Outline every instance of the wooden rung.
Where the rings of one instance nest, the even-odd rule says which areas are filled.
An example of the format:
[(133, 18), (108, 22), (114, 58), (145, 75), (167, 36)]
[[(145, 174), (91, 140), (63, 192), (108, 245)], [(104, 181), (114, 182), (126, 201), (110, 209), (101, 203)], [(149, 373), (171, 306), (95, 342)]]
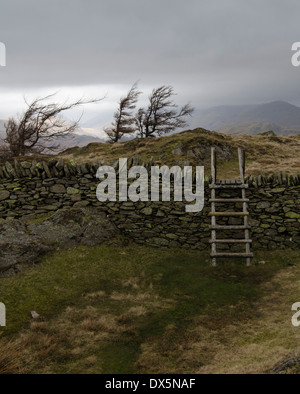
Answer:
[(250, 258), (253, 257), (253, 253), (225, 253), (219, 252), (221, 253), (211, 253), (211, 255), (209, 255), (213, 258), (222, 257), (246, 257)]
[(249, 213), (247, 212), (211, 212), (210, 211), (209, 216), (249, 216)]
[(246, 198), (245, 199), (241, 198), (216, 198), (212, 199), (209, 199), (209, 202), (249, 202), (250, 200)]
[(240, 225), (210, 225), (209, 228), (213, 230), (243, 230), (252, 228), (250, 226)]
[(214, 240), (210, 239), (209, 242), (212, 243), (226, 243), (224, 244), (229, 243), (252, 243), (252, 240), (248, 239), (218, 239)]
[(211, 184), (210, 183), (209, 188), (216, 189), (233, 189), (235, 188), (240, 189), (244, 189), (248, 188), (248, 184)]
[(230, 184), (234, 185), (235, 184), (242, 184), (242, 180), (238, 178), (236, 179), (216, 179), (216, 184), (226, 185)]

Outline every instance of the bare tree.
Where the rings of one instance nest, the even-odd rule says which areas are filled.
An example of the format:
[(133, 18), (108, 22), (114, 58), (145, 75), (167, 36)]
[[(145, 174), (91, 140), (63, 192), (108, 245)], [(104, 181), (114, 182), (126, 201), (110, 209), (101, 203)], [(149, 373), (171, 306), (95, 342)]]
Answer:
[(136, 113), (135, 120), (136, 128), (137, 126), (138, 135), (142, 138), (146, 137), (145, 135), (146, 129), (144, 125), (145, 115), (145, 111), (143, 108), (139, 108), (138, 112)]
[(164, 85), (158, 88), (154, 89), (149, 97), (149, 104), (146, 109), (140, 108), (136, 115), (136, 125), (140, 137), (153, 137), (157, 135), (165, 134), (187, 125), (185, 118), (186, 116), (191, 115), (194, 110), (189, 104), (184, 105), (178, 112), (178, 106), (173, 101), (171, 97), (175, 95), (173, 87)]
[(135, 109), (138, 98), (138, 96), (142, 93), (138, 90), (137, 83), (134, 84), (129, 91), (126, 96), (120, 99), (118, 108), (114, 115), (114, 120), (109, 127), (104, 128), (105, 133), (108, 135), (110, 142), (114, 143), (119, 141), (124, 135), (133, 134), (136, 130), (135, 121), (135, 117), (132, 111)]
[(13, 156), (18, 156), (33, 153), (42, 153), (48, 150), (56, 151), (60, 144), (53, 144), (59, 139), (73, 134), (78, 126), (79, 120), (71, 122), (64, 119), (60, 116), (62, 112), (85, 104), (98, 102), (103, 99), (98, 99), (86, 100), (80, 99), (72, 103), (66, 103), (61, 104), (53, 103), (47, 103), (46, 101), (54, 96), (54, 94), (41, 98), (36, 98), (33, 102), (29, 103), (25, 100), (27, 108), (23, 115), (18, 119), (10, 118), (5, 125), (6, 137), (4, 141), (7, 145)]

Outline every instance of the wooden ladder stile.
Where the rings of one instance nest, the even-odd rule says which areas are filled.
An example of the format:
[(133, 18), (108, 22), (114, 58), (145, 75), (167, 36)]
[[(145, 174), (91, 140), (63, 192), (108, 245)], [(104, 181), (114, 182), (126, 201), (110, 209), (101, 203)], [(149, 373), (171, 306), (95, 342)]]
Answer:
[[(216, 247), (216, 216), (212, 214), (211, 219), (211, 246), (212, 262), (212, 266), (216, 266), (217, 264), (217, 260), (215, 256), (217, 252)], [(212, 178), (211, 185), (215, 185), (216, 181), (216, 154), (215, 149), (213, 146), (211, 149), (211, 176)], [(216, 199), (215, 191), (216, 193), (215, 188), (211, 188), (211, 212), (215, 212), (215, 197)]]
[[(211, 245), (211, 251), (212, 265), (217, 266), (217, 257), (241, 257), (246, 258), (247, 267), (251, 265), (251, 260), (253, 257), (251, 250), (250, 228), (248, 220), (249, 215), (248, 208), (249, 199), (246, 198), (246, 189), (248, 186), (245, 182), (245, 156), (243, 148), (238, 148), (238, 153), (240, 178), (234, 179), (216, 179), (216, 155), (215, 148), (211, 147), (211, 182), (209, 186), (211, 190), (211, 196), (210, 200), (211, 204), (211, 211), (209, 214), (211, 217), (211, 237), (210, 241)], [(224, 203), (229, 202), (241, 202), (243, 205), (243, 212), (216, 212), (216, 203), (220, 202)], [(244, 239), (217, 239), (216, 234), (217, 230), (244, 230)], [(217, 252), (217, 244), (223, 244), (229, 244), (238, 243), (245, 244), (245, 252), (241, 253)], [(216, 218), (221, 216), (243, 217), (243, 225), (216, 225)], [(241, 198), (216, 198), (216, 190), (223, 190), (226, 189), (234, 189), (241, 190)]]

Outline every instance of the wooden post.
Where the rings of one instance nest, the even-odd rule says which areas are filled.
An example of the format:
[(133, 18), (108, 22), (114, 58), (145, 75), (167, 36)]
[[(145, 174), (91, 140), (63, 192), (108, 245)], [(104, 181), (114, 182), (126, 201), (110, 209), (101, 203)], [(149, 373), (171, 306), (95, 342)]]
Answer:
[(216, 180), (216, 156), (215, 149), (213, 146), (211, 149), (211, 169), (212, 183), (215, 184)]
[(240, 171), (240, 177), (242, 181), (242, 183), (244, 183), (245, 167), (245, 156), (244, 151), (243, 149), (239, 147), (238, 150), (239, 167)]
[[(211, 168), (212, 184), (215, 184), (216, 180), (216, 156), (215, 149), (213, 146), (211, 149)], [(211, 233), (211, 237), (212, 247), (211, 252), (212, 250), (212, 254), (216, 253), (216, 230), (212, 230)], [(215, 194), (215, 190), (213, 187), (211, 190), (211, 200), (212, 198), (211, 207), (211, 212), (215, 212), (215, 200), (214, 202), (216, 196)], [(211, 218), (211, 225), (214, 226), (216, 225), (216, 217), (213, 215)], [(216, 267), (217, 263), (217, 262), (215, 257), (213, 257), (212, 260), (212, 266)]]
[[(217, 252), (216, 247), (216, 230), (214, 229), (212, 229), (211, 234), (211, 242), (212, 250), (211, 248), (212, 254), (214, 254)], [(211, 217), (211, 224), (212, 226), (216, 226), (216, 217), (217, 216), (213, 215)], [(215, 203), (213, 200), (211, 203), (211, 212), (214, 213), (215, 211)], [(215, 198), (215, 189), (211, 189), (211, 199), (214, 200)], [(216, 258), (214, 256), (212, 259), (212, 266), (214, 266), (214, 268), (217, 264)]]
[[(245, 216), (244, 217), (245, 235), (245, 239), (246, 241), (250, 241), (250, 233), (248, 227), (248, 215), (247, 215)], [(246, 242), (246, 253), (250, 253), (250, 242)], [(247, 206), (247, 202), (243, 202), (243, 212), (248, 212)], [(246, 264), (247, 266), (251, 266), (251, 257), (247, 257), (246, 260)], [(242, 198), (244, 199), (246, 198), (246, 194), (245, 189), (242, 189)]]
[[(242, 181), (242, 183), (244, 183), (245, 171), (245, 154), (243, 149), (239, 147), (238, 150), (239, 163), (240, 173), (240, 177)], [(248, 216), (246, 215), (244, 216), (245, 236), (245, 240), (248, 241), (250, 240), (250, 235), (248, 227)], [(248, 207), (247, 202), (243, 202), (243, 211), (244, 213), (248, 212)], [(250, 253), (250, 242), (246, 242), (246, 253)], [(246, 265), (249, 266), (251, 265), (251, 258), (247, 256), (246, 261)], [(246, 199), (246, 193), (244, 187), (242, 190), (242, 199)]]

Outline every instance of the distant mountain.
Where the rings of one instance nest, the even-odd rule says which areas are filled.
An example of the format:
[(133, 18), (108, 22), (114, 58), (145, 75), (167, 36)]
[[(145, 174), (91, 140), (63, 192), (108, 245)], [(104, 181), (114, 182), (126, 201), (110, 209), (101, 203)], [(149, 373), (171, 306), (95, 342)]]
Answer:
[(69, 136), (64, 138), (60, 138), (55, 144), (59, 143), (60, 149), (63, 150), (73, 147), (83, 147), (89, 144), (90, 143), (102, 143), (105, 141), (102, 139), (98, 138), (91, 135), (84, 135), (74, 134), (73, 136)]
[[(188, 119), (190, 129), (193, 128), (201, 127), (206, 129), (235, 134), (258, 134), (269, 130), (273, 130), (277, 134), (283, 135), (296, 134), (300, 133), (300, 107), (291, 104), (283, 101), (274, 101), (269, 103), (256, 105), (244, 105), (218, 106), (195, 111), (191, 119)], [(103, 125), (103, 118), (96, 116), (82, 124), (85, 127), (91, 127), (100, 130)], [(175, 130), (176, 133), (181, 130)]]
[(233, 134), (242, 134), (255, 135), (267, 132), (271, 130), (279, 135), (285, 135), (300, 134), (300, 126), (280, 126), (274, 123), (268, 122), (251, 122), (253, 123), (248, 123), (235, 126), (227, 126), (223, 127), (217, 131), (224, 133)]
[(294, 130), (298, 133), (297, 129), (300, 125), (300, 107), (298, 107), (283, 101), (276, 101), (259, 105), (222, 106), (214, 107), (196, 112), (193, 117), (193, 124), (211, 130), (222, 130), (224, 127), (242, 125), (254, 123), (261, 123), (270, 122), (281, 129)]
[[(300, 108), (287, 102), (281, 101), (274, 101), (269, 103), (254, 105), (232, 105), (228, 106), (224, 105), (201, 110), (196, 110), (191, 118), (187, 119), (190, 129), (200, 127), (205, 129), (218, 131), (226, 133), (239, 134), (258, 134), (272, 129), (276, 134), (285, 135), (296, 134), (300, 134)], [(100, 138), (106, 138), (102, 130), (106, 120), (101, 116), (97, 115), (84, 122), (82, 127), (91, 128), (98, 130)], [(181, 132), (181, 130), (176, 130), (170, 134)]]

